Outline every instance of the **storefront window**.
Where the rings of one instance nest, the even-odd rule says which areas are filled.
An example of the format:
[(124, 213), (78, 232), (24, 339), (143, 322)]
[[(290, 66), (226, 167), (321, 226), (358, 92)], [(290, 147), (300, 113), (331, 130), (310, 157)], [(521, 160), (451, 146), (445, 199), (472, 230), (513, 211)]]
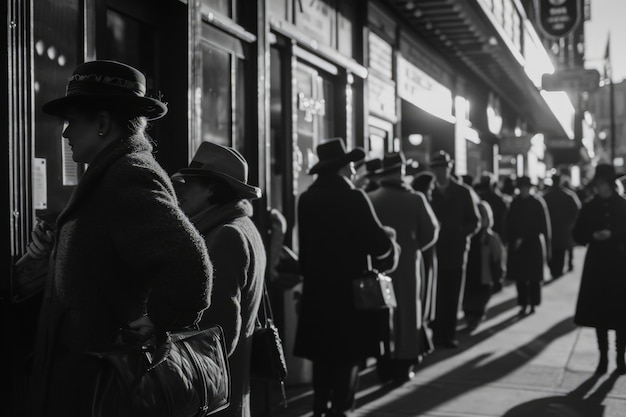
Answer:
[(203, 75), (202, 98), (202, 140), (217, 143), (226, 146), (231, 146), (231, 110), (232, 106), (231, 95), (231, 56), (226, 52), (213, 48), (209, 44), (203, 43), (202, 48)]

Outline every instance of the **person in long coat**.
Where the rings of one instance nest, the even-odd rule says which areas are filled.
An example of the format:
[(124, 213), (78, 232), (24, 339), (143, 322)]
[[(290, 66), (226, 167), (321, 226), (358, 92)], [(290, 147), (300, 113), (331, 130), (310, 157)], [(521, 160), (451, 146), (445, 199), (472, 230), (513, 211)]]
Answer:
[(462, 305), (462, 299), (465, 282), (465, 270), (470, 238), (480, 229), (480, 215), (478, 209), (478, 203), (479, 199), (475, 192), (452, 177), (453, 160), (447, 152), (441, 151), (432, 156), (430, 167), (436, 178), (435, 187), (432, 193), (432, 207), (441, 225), (440, 235), (436, 245), (437, 250), (438, 264), (437, 294), (435, 319), (433, 326), (435, 346), (455, 348), (459, 345), (456, 335), (458, 313)]
[(515, 181), (520, 193), (514, 197), (507, 214), (506, 225), (506, 236), (508, 253), (507, 260), (507, 277), (516, 282), (517, 294), (517, 301), (520, 308), (519, 315), (534, 313), (535, 309), (541, 302), (541, 288), (544, 278), (544, 268), (550, 246), (551, 231), (548, 210), (542, 197), (532, 192), (532, 183), (529, 177), (523, 176)]
[(248, 184), (248, 163), (236, 149), (209, 142), (202, 142), (197, 150), (189, 166), (178, 171), (172, 178), (178, 193), (181, 207), (204, 238), (213, 264), (214, 277), (211, 305), (203, 314), (199, 327), (217, 324), (222, 327), (230, 364), (231, 386), (230, 406), (215, 415), (227, 417), (250, 417), (250, 358), (253, 335), (263, 289), (266, 264), (266, 254), (262, 238), (251, 218), (253, 211), (251, 201), (261, 197), (260, 188)]
[(583, 204), (573, 231), (574, 240), (587, 248), (576, 307), (574, 321), (577, 325), (595, 328), (596, 332), (600, 359), (596, 371), (599, 375), (605, 373), (608, 367), (608, 329), (614, 330), (616, 335), (616, 355), (617, 373), (626, 374), (625, 354), (626, 344), (626, 282), (624, 275), (626, 270), (626, 199), (617, 192), (615, 168), (608, 164), (598, 164), (592, 184), (596, 194)]
[(396, 382), (403, 383), (411, 378), (414, 365), (418, 364), (422, 356), (433, 350), (429, 332), (422, 320), (422, 278), (423, 264), (421, 251), (433, 246), (438, 237), (439, 225), (430, 205), (423, 194), (413, 190), (405, 180), (406, 161), (402, 151), (385, 155), (379, 175), (379, 188), (369, 193), (376, 213), (382, 223), (395, 229), (397, 233), (397, 242), (401, 250), (397, 268), (391, 275), (398, 305), (393, 311), (394, 328), (392, 337), (394, 349), (389, 356), (391, 371), (391, 375)]
[(572, 233), (577, 217), (581, 207), (581, 203), (576, 193), (566, 188), (561, 182), (561, 178), (558, 174), (552, 176), (553, 185), (544, 193), (543, 198), (546, 204), (550, 218), (552, 234), (551, 245), (551, 255), (548, 265), (553, 279), (558, 278), (564, 274), (565, 255), (574, 245)]
[(145, 134), (146, 121), (162, 117), (168, 109), (159, 101), (145, 96), (145, 77), (140, 71), (121, 63), (110, 61), (92, 61), (78, 65), (68, 83), (66, 96), (46, 103), (43, 111), (67, 120), (63, 135), (71, 146), (74, 161), (89, 165), (64, 209), (57, 218), (55, 236), (37, 333), (28, 416), (80, 417), (91, 415), (91, 402), (99, 361), (87, 353), (103, 351), (112, 348), (112, 336), (121, 328), (128, 328), (139, 340), (145, 340), (157, 331), (183, 328), (197, 323), (210, 302), (209, 297), (212, 286), (212, 266), (203, 239), (179, 207), (171, 180), (154, 158), (151, 145)]
[(374, 267), (382, 272), (393, 270), (397, 264), (397, 247), (390, 228), (384, 228), (377, 216), (367, 195), (361, 189), (355, 189), (349, 178), (354, 173), (353, 162), (364, 158), (364, 152), (360, 147), (347, 152), (342, 138), (333, 138), (317, 146), (319, 162), (310, 169), (309, 174), (317, 174), (315, 181), (299, 198), (298, 215), (299, 259), (304, 280), (294, 350), (294, 355), (312, 360), (313, 367), (314, 416), (344, 416), (353, 408), (357, 385), (359, 364), (365, 359), (378, 356), (381, 339), (373, 325), (377, 315), (355, 310), (353, 299), (353, 279), (358, 278), (367, 268), (369, 256)]

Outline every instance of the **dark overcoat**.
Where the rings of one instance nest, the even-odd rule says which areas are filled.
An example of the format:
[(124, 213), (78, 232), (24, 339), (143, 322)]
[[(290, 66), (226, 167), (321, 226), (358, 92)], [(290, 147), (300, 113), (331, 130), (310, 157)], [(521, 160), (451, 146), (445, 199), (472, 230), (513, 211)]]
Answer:
[(422, 313), (423, 269), (421, 249), (433, 245), (438, 237), (439, 225), (434, 213), (423, 194), (412, 190), (399, 180), (386, 179), (379, 181), (380, 187), (369, 194), (377, 215), (382, 223), (395, 229), (397, 233), (396, 239), (401, 250), (397, 268), (391, 274), (398, 304), (394, 312), (394, 348), (393, 357), (400, 359), (416, 359), (426, 351), (422, 334), (423, 322)]
[(554, 185), (543, 196), (550, 217), (552, 237), (551, 241), (553, 248), (560, 249), (567, 249), (574, 246), (574, 241), (572, 233), (581, 205), (580, 198), (572, 191), (562, 186)]
[[(584, 203), (578, 217), (573, 233), (576, 242), (587, 247), (575, 315), (575, 323), (582, 326), (626, 330), (626, 200), (615, 192), (609, 199), (603, 199), (597, 196)], [(604, 229), (611, 230), (611, 238), (604, 241), (593, 240), (593, 233)]]
[[(545, 203), (539, 195), (530, 195), (525, 198), (516, 195), (511, 204), (506, 219), (506, 236), (508, 252), (507, 263), (507, 275), (510, 279), (537, 282), (543, 281), (547, 253), (546, 246), (550, 246), (550, 236), (551, 236), (549, 215)], [(523, 239), (520, 248), (514, 248), (514, 243), (519, 238)]]
[(299, 260), (304, 280), (294, 350), (295, 355), (313, 360), (339, 360), (352, 361), (378, 355), (380, 337), (372, 323), (378, 317), (355, 310), (353, 301), (352, 288), (353, 279), (359, 277), (367, 268), (367, 256), (371, 255), (375, 267), (381, 270), (393, 270), (397, 263), (395, 243), (382, 226), (367, 195), (361, 190), (357, 189), (344, 177), (330, 174), (319, 176), (307, 191), (301, 194), (298, 205)]
[(34, 358), (33, 387), (29, 401), (31, 416), (50, 416), (83, 417), (89, 414), (89, 394), (97, 362), (85, 353), (92, 351), (102, 351), (109, 347), (113, 333), (130, 322), (147, 313), (159, 330), (181, 328), (197, 323), (203, 310), (208, 306), (212, 279), (211, 265), (203, 239), (180, 209), (169, 177), (152, 156), (150, 144), (144, 139), (135, 138), (114, 143), (99, 154), (82, 177), (69, 202), (57, 220), (56, 242), (52, 255), (43, 301)]
[(477, 205), (478, 198), (468, 186), (460, 183), (454, 179), (450, 179), (449, 186), (445, 189), (435, 188), (432, 193), (431, 205), (439, 221), (441, 228), (436, 247), (438, 259), (438, 266), (440, 270), (462, 270), (465, 266), (470, 239), (480, 228), (480, 217)]
[(201, 326), (218, 324), (223, 328), (229, 356), (231, 379), (231, 399), (229, 407), (215, 415), (234, 417), (250, 417), (250, 357), (252, 337), (262, 294), (266, 261), (266, 255), (263, 242), (257, 228), (250, 218), (253, 213), (252, 204), (247, 200), (241, 200), (218, 207), (209, 209), (193, 217), (192, 221), (205, 238), (208, 250), (214, 269), (213, 289), (210, 307), (204, 311), (201, 321)]

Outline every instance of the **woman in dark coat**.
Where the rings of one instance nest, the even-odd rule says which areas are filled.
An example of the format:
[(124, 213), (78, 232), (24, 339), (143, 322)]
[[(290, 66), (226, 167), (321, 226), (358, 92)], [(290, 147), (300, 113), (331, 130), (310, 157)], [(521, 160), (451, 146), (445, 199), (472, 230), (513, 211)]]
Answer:
[(353, 280), (361, 275), (367, 268), (367, 257), (371, 258), (374, 267), (382, 271), (389, 271), (396, 267), (397, 260), (395, 243), (389, 232), (380, 223), (367, 196), (362, 190), (356, 189), (348, 178), (354, 171), (351, 162), (362, 159), (365, 152), (358, 148), (346, 153), (342, 139), (335, 138), (317, 146), (319, 161), (309, 172), (318, 175), (313, 184), (300, 196), (298, 208), (299, 258), (304, 281), (294, 353), (298, 356), (310, 359), (313, 363), (314, 416), (344, 416), (353, 406), (358, 380), (358, 366), (365, 358), (378, 356), (381, 337), (373, 328), (374, 315), (355, 310), (352, 295)]
[(517, 301), (520, 306), (520, 315), (534, 313), (535, 309), (541, 302), (541, 287), (544, 277), (544, 265), (546, 264), (547, 248), (550, 248), (550, 228), (549, 215), (545, 203), (541, 197), (531, 193), (532, 185), (530, 178), (523, 176), (518, 179), (516, 184), (520, 193), (514, 197), (507, 214), (505, 230), (508, 250), (507, 269), (507, 276), (516, 282), (518, 297)]
[(573, 231), (575, 242), (587, 246), (575, 316), (575, 324), (595, 328), (600, 356), (599, 363), (596, 372), (600, 374), (606, 373), (608, 366), (608, 330), (613, 329), (616, 334), (616, 353), (617, 373), (626, 374), (625, 356), (626, 336), (626, 199), (618, 194), (614, 166), (606, 164), (598, 164), (593, 182), (595, 195), (584, 203)]
[(151, 145), (144, 132), (146, 121), (163, 116), (167, 109), (161, 102), (144, 96), (145, 76), (133, 68), (113, 61), (93, 61), (79, 65), (70, 79), (66, 96), (43, 105), (45, 112), (63, 117), (67, 122), (62, 136), (69, 141), (75, 162), (90, 164), (56, 223), (55, 246), (52, 252), (35, 347), (33, 385), (29, 399), (30, 416), (50, 416), (83, 417), (91, 414), (91, 393), (99, 362), (87, 353), (107, 350), (117, 329), (128, 327), (138, 338), (147, 339), (155, 330), (164, 331), (186, 327), (197, 323), (208, 304), (212, 283), (212, 268), (204, 241), (179, 207), (170, 178), (153, 157)]
[(222, 327), (230, 364), (231, 386), (231, 398), (229, 407), (215, 415), (222, 417), (250, 417), (250, 359), (252, 338), (263, 289), (266, 263), (266, 254), (261, 236), (252, 220), (253, 208), (250, 200), (259, 198), (261, 194), (260, 188), (247, 184), (248, 165), (244, 158), (234, 149), (209, 142), (202, 142), (188, 168), (182, 169), (172, 177), (179, 193), (181, 207), (204, 237), (214, 269), (213, 291), (211, 297), (211, 306), (204, 312), (200, 323), (201, 327), (217, 324)]

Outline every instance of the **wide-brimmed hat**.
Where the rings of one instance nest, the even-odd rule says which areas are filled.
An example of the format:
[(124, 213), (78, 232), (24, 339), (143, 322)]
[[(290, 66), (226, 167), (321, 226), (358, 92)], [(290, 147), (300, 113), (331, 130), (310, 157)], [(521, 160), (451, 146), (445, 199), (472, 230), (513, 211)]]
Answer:
[(612, 164), (606, 163), (601, 163), (596, 166), (595, 171), (594, 178), (593, 176), (592, 182), (600, 181), (604, 181), (609, 183), (613, 183), (617, 180), (618, 176), (615, 168)]
[(247, 162), (241, 154), (235, 149), (210, 142), (205, 141), (200, 145), (188, 167), (181, 169), (171, 177), (174, 180), (183, 180), (187, 177), (216, 177), (222, 179), (232, 187), (243, 197), (247, 199), (257, 199), (261, 197), (261, 189), (248, 184), (248, 166)]
[(79, 106), (88, 102), (108, 104), (112, 104), (119, 108), (127, 110), (133, 115), (145, 117), (149, 120), (155, 120), (167, 114), (167, 106), (159, 100), (146, 96), (146, 78), (142, 72), (126, 64), (120, 62), (107, 60), (97, 60), (83, 63), (77, 66), (68, 80), (65, 96), (49, 101), (43, 105), (42, 110), (50, 115), (63, 116), (69, 106)]
[(366, 171), (364, 175), (368, 177), (376, 176), (381, 168), (382, 168), (382, 159), (380, 158), (374, 158), (372, 159), (366, 160), (364, 163), (365, 167), (365, 171)]
[(430, 161), (430, 167), (447, 166), (451, 166), (453, 162), (454, 162), (449, 153), (445, 152), (446, 151), (441, 150), (432, 155)]
[(400, 170), (407, 162), (405, 156), (403, 152), (399, 151), (385, 154), (382, 160), (382, 164), (381, 168), (377, 173), (382, 175), (394, 172)]
[(414, 190), (424, 193), (426, 193), (429, 189), (436, 178), (435, 178), (434, 174), (428, 171), (423, 171), (416, 174), (411, 182), (411, 185)]
[(321, 172), (338, 169), (350, 163), (362, 160), (365, 156), (365, 151), (361, 148), (357, 147), (349, 152), (346, 150), (344, 142), (342, 138), (331, 138), (323, 143), (319, 144), (316, 149), (317, 154), (319, 161), (309, 169), (309, 174), (317, 174)]

